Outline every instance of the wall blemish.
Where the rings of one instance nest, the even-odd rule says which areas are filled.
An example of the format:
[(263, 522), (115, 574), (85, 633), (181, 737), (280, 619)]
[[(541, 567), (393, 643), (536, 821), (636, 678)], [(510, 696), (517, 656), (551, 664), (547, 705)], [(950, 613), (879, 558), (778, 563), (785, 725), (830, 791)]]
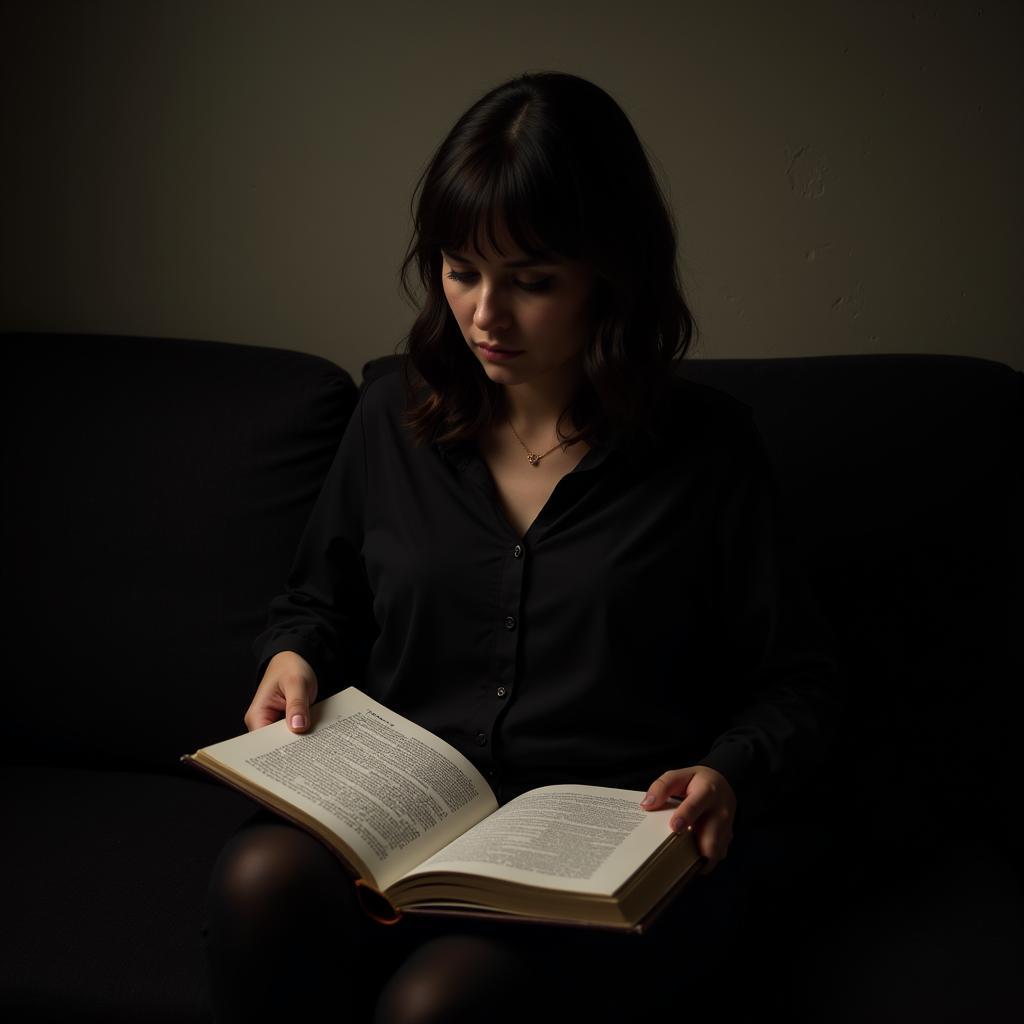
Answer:
[(787, 166), (786, 175), (790, 189), (796, 195), (802, 198), (811, 200), (821, 198), (827, 189), (825, 179), (830, 169), (827, 163), (821, 158), (814, 155), (810, 143), (797, 148), (791, 152), (787, 146), (786, 153)]
[(811, 248), (805, 251), (805, 260), (808, 262), (816, 262), (819, 257), (824, 255), (827, 251), (833, 247), (833, 243), (822, 243), (822, 244)]

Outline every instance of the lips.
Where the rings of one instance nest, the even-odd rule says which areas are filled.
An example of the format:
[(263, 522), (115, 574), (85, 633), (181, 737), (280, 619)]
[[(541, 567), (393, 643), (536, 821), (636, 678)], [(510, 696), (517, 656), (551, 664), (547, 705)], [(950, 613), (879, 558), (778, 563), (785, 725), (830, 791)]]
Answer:
[(513, 354), (524, 350), (519, 350), (480, 343), (474, 343), (480, 348), (492, 353)]
[(524, 350), (518, 350), (502, 348), (498, 346), (486, 345), (482, 343), (475, 343), (481, 354), (480, 358), (490, 363), (506, 363), (514, 360), (520, 355), (524, 354)]

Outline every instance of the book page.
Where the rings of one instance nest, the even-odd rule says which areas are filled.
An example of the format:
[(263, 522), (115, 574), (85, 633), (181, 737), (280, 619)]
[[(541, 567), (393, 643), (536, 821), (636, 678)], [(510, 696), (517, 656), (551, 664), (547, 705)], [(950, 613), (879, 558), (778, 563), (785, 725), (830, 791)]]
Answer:
[(311, 707), (311, 730), (303, 735), (290, 732), (283, 720), (206, 748), (200, 752), (316, 819), (345, 841), (373, 873), (376, 884), (383, 889), (497, 808), (497, 800), (479, 771), (456, 748), (351, 686)]
[(674, 835), (668, 821), (679, 802), (677, 798), (661, 810), (647, 811), (639, 806), (645, 791), (578, 785), (556, 785), (536, 789), (513, 799), (411, 872), (410, 877), (434, 871), (455, 871), (503, 879), (556, 890), (603, 895), (612, 895), (665, 841)]

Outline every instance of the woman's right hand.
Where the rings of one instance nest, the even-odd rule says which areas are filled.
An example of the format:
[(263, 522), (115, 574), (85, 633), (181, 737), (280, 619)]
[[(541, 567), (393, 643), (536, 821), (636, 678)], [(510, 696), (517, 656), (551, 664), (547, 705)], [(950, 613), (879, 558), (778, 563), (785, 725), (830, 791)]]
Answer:
[(294, 651), (282, 651), (272, 657), (244, 718), (247, 730), (252, 731), (279, 720), (283, 715), (287, 720), (291, 732), (300, 733), (307, 731), (310, 721), (310, 706), (316, 699), (318, 685), (316, 675), (311, 665)]

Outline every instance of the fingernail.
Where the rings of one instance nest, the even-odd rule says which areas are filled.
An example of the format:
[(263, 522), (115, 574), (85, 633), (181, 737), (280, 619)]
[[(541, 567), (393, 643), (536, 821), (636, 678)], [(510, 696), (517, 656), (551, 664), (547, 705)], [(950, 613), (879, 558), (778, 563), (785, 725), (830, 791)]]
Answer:
[(304, 729), (306, 726), (306, 719), (304, 715), (300, 714), (292, 715), (291, 724), (292, 729)]
[(641, 806), (649, 806), (654, 803), (654, 797), (649, 793), (641, 800)]

